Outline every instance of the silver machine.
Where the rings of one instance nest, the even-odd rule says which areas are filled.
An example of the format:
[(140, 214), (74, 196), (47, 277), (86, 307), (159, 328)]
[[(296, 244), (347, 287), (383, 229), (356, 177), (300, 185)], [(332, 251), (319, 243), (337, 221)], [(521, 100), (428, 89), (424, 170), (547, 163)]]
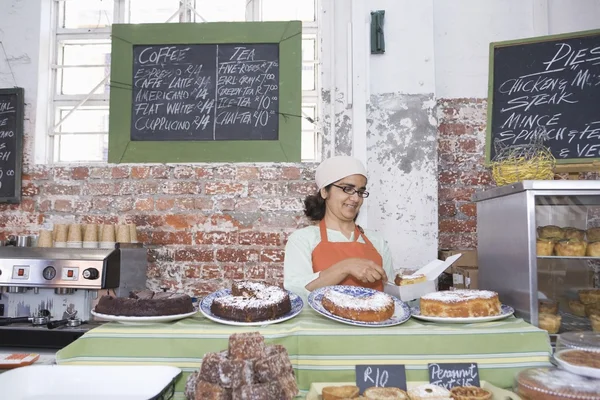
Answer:
[(147, 253), (141, 244), (123, 244), (117, 243), (116, 248), (106, 249), (19, 247), (9, 246), (0, 246), (0, 346), (47, 348), (62, 348), (102, 322), (94, 320), (91, 312), (102, 295), (128, 296), (130, 291), (144, 289), (146, 284)]
[(502, 303), (512, 306), (518, 315), (534, 325), (538, 325), (539, 310), (538, 301), (548, 299), (558, 302), (562, 323), (559, 332), (591, 330), (589, 319), (575, 315), (570, 307), (570, 302), (578, 301), (578, 290), (599, 287), (600, 258), (587, 256), (538, 256), (536, 248), (537, 228), (549, 225), (585, 230), (600, 226), (600, 181), (582, 180), (540, 180), (520, 182), (476, 193), (473, 198), (477, 205), (477, 216), (479, 288), (497, 291)]

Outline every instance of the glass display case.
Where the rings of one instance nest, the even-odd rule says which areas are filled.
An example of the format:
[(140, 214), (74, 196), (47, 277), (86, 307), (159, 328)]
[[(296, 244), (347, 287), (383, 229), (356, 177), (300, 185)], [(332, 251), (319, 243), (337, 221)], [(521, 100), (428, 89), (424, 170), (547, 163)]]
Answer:
[(591, 320), (600, 315), (600, 289), (593, 290), (599, 287), (600, 255), (600, 181), (578, 181), (524, 181), (476, 193), (473, 198), (477, 205), (478, 258), (479, 268), (479, 288), (498, 291), (502, 303), (512, 306), (518, 316), (553, 333), (592, 330)]

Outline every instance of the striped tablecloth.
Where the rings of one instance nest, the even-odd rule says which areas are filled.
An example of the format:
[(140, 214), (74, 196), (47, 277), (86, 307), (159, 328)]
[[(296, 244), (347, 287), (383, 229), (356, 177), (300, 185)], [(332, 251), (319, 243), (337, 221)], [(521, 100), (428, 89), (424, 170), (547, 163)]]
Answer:
[(176, 322), (147, 325), (131, 325), (108, 323), (92, 330), (57, 353), (57, 363), (62, 365), (153, 364), (177, 366), (184, 371), (176, 386), (179, 399), (184, 389), (186, 379), (189, 373), (199, 368), (203, 355), (208, 352), (226, 349), (229, 335), (236, 332), (259, 331), (265, 336), (267, 342), (284, 345), (287, 349), (296, 372), (299, 389), (307, 392), (312, 382), (342, 382), (355, 380), (354, 367), (358, 364), (405, 364), (408, 381), (423, 381), (428, 379), (427, 364), (431, 362), (478, 362), (481, 379), (503, 388), (511, 387), (517, 372), (525, 368), (550, 365), (551, 346), (546, 332), (514, 317), (495, 322), (459, 325), (427, 323), (412, 319), (401, 325), (382, 328), (356, 327), (335, 322), (321, 316), (309, 308), (305, 308), (296, 318), (279, 324), (256, 327), (243, 327), (218, 324), (200, 315)]

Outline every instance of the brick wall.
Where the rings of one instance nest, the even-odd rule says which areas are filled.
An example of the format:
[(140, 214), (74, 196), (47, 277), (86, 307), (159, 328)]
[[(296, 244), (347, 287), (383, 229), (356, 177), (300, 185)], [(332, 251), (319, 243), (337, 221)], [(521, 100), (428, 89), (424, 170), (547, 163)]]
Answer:
[(259, 279), (282, 285), (282, 265), (285, 241), (290, 233), (309, 222), (302, 215), (302, 198), (313, 191), (314, 164), (269, 164), (199, 165), (130, 165), (89, 167), (26, 167), (23, 179), (23, 199), (20, 205), (0, 204), (0, 239), (14, 233), (37, 233), (45, 223), (77, 222), (82, 223), (134, 223), (138, 226), (139, 238), (149, 249), (148, 286), (154, 289), (164, 288), (202, 295), (227, 286), (232, 279)]
[(485, 153), (486, 108), (487, 104), (486, 100), (480, 99), (440, 99), (438, 103), (438, 159), (439, 181), (438, 191), (439, 211), (439, 248), (460, 249), (471, 249), (477, 247), (476, 228), (476, 206), (471, 200), (472, 195), (477, 191), (493, 185), (490, 172), (484, 167)]

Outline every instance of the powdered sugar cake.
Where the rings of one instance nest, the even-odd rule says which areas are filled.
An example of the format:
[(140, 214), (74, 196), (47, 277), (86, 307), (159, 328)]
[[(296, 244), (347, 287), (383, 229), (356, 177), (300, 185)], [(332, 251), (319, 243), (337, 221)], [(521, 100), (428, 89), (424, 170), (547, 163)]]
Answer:
[(354, 296), (331, 289), (327, 289), (324, 294), (321, 301), (324, 308), (332, 314), (340, 317), (356, 321), (369, 322), (379, 322), (391, 318), (395, 310), (395, 306), (392, 297), (385, 293), (381, 292), (377, 292), (370, 295), (359, 297)]
[(517, 376), (517, 384), (516, 393), (524, 398), (532, 400), (564, 400), (573, 399), (600, 400), (600, 380), (583, 377), (557, 368), (533, 368), (520, 372)]
[(496, 316), (501, 314), (501, 305), (498, 297), (498, 293), (492, 291), (482, 290), (456, 290), (454, 291), (443, 291), (430, 293), (421, 297), (420, 302), (420, 313), (424, 316), (451, 318), (483, 317), (492, 316)]
[(276, 286), (267, 285), (261, 282), (243, 281), (237, 281), (232, 284), (231, 295), (214, 298), (209, 310), (215, 315), (222, 318), (235, 321), (250, 322), (274, 319), (291, 311), (291, 303), (288, 292)]

